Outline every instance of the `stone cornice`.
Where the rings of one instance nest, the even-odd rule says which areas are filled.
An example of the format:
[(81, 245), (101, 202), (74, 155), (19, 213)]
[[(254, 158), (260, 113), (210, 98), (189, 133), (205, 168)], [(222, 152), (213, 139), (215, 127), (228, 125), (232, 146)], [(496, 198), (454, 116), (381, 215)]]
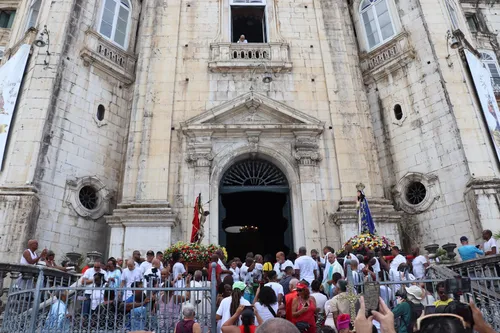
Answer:
[(176, 223), (176, 217), (171, 208), (169, 202), (162, 202), (152, 201), (150, 202), (141, 202), (123, 203), (118, 205), (118, 208), (113, 211), (113, 215), (105, 217), (107, 224), (111, 227), (119, 227), (123, 226), (128, 227), (173, 227)]
[(33, 196), (37, 198), (38, 198), (38, 189), (34, 186), (1, 186), (0, 189), (0, 195), (19, 196)]

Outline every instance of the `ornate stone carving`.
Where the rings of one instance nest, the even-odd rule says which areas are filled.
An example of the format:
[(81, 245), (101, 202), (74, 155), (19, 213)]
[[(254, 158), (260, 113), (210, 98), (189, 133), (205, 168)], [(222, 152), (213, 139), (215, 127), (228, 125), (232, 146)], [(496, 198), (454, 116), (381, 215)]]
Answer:
[(318, 151), (319, 146), (318, 143), (317, 133), (313, 132), (296, 132), (295, 134), (296, 138), (295, 142), (293, 155), (300, 165), (316, 165), (322, 158)]
[[(113, 197), (115, 191), (109, 191), (101, 180), (95, 176), (90, 176), (86, 177), (68, 179), (66, 182), (66, 193), (65, 200), (68, 205), (72, 207), (79, 216), (96, 220), (109, 212), (111, 198)], [(95, 208), (91, 209), (86, 208), (82, 203), (80, 199), (80, 191), (87, 186), (92, 187), (96, 192), (97, 199)]]
[(252, 151), (258, 151), (258, 147), (260, 138), (259, 138), (261, 131), (246, 131), (248, 142), (249, 146), (251, 147)]
[(199, 135), (189, 137), (188, 142), (186, 161), (192, 165), (196, 167), (210, 167), (214, 156), (212, 150), (211, 132), (201, 132), (197, 134)]
[[(439, 192), (439, 186), (436, 186), (439, 178), (432, 174), (412, 173), (408, 173), (393, 187), (393, 196), (397, 207), (410, 214), (417, 214), (426, 211), (432, 204), (435, 200), (439, 200), (440, 197)], [(415, 182), (421, 183), (425, 188), (425, 196), (421, 202), (417, 204), (412, 204), (409, 200), (408, 202), (407, 193), (408, 187)]]

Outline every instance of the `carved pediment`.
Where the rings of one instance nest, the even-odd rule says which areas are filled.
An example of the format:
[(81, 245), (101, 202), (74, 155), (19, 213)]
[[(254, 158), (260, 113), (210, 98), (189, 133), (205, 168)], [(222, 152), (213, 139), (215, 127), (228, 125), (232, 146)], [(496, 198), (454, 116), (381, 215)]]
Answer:
[(279, 127), (284, 127), (291, 130), (300, 129), (305, 129), (322, 131), (324, 123), (317, 119), (280, 102), (276, 101), (265, 96), (254, 92), (250, 92), (242, 95), (234, 99), (204, 112), (196, 116), (181, 124), (181, 126), (184, 132), (196, 129), (210, 129), (214, 130), (221, 129), (269, 129)]

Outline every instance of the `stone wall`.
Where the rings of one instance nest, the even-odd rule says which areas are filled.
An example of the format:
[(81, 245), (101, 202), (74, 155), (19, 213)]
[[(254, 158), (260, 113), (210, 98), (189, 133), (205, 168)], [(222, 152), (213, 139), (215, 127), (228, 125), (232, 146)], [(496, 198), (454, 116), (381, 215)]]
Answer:
[[(38, 238), (40, 247), (54, 250), (59, 258), (65, 253), (72, 251), (84, 254), (94, 250), (106, 252), (108, 233), (103, 216), (116, 201), (119, 194), (128, 127), (131, 96), (129, 87), (117, 78), (94, 65), (86, 64), (80, 56), (82, 49), (88, 46), (86, 31), (94, 28), (99, 2), (75, 1), (43, 1), (37, 27), (47, 25), (50, 35), (50, 56), (46, 55), (46, 48), (34, 48), (26, 73), (3, 170), (0, 176), (0, 184), (8, 188), (31, 183), (37, 187), (40, 208), (38, 218), (33, 218), (37, 229), (33, 236)], [(79, 185), (95, 185), (100, 193), (101, 212), (96, 216), (78, 206), (73, 198), (78, 197)], [(24, 32), (17, 18), (13, 28), (11, 46)], [(103, 121), (96, 119), (97, 108), (101, 103), (106, 108)], [(136, 7), (133, 27), (137, 28), (137, 18), (141, 7)], [(16, 214), (12, 207), (6, 214), (16, 220)], [(26, 15), (26, 8), (22, 5), (17, 16)], [(134, 46), (135, 35), (131, 39), (131, 51)], [(12, 247), (10, 251), (17, 252), (17, 247)], [(34, 215), (33, 209), (29, 214)]]

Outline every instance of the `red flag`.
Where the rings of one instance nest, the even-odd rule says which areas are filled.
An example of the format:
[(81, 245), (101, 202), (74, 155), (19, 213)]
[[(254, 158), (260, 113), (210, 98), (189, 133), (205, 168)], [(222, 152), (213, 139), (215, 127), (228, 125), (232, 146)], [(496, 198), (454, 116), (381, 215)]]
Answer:
[(201, 210), (199, 209), (200, 199), (201, 195), (196, 198), (194, 209), (194, 214), (192, 222), (192, 226), (191, 243), (194, 243), (198, 241), (198, 231), (200, 228), (199, 211)]

